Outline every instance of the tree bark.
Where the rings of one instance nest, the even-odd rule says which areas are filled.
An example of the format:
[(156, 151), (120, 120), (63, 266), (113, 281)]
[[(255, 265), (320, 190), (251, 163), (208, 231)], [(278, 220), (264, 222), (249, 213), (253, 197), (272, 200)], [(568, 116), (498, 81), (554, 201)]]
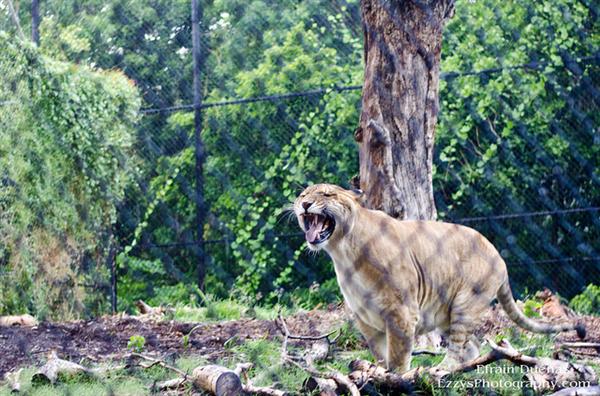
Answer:
[(406, 219), (435, 219), (436, 215), (432, 184), (432, 168), (434, 133), (438, 110), (439, 69), (443, 27), (454, 11), (454, 0), (361, 0), (364, 36), (364, 55), (365, 69), (360, 124), (355, 134), (359, 147), (360, 171), (360, 187), (365, 193), (367, 207), (382, 210), (395, 218)]

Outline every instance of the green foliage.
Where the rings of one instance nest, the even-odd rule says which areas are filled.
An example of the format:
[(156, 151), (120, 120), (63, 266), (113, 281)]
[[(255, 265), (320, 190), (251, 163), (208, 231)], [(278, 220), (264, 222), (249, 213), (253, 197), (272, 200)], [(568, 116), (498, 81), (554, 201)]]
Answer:
[(321, 284), (315, 282), (307, 288), (297, 288), (288, 295), (284, 296), (283, 302), (287, 302), (288, 297), (291, 301), (292, 306), (308, 310), (312, 309), (318, 306), (322, 306), (325, 304), (342, 302), (342, 298), (336, 278), (332, 277)]
[(543, 305), (543, 302), (533, 299), (528, 299), (524, 301), (523, 306), (523, 312), (527, 317), (532, 318), (537, 318), (541, 316), (539, 312)]
[[(592, 54), (597, 34), (590, 9), (575, 0), (497, 3), (484, 1), (457, 4), (455, 16), (446, 28), (441, 69), (446, 72), (484, 69), (533, 63), (537, 68), (506, 69), (499, 72), (450, 77), (440, 82), (440, 117), (436, 137), (436, 170), (433, 181), (438, 211), (441, 217), (461, 218), (497, 214), (593, 206), (599, 201), (598, 184), (589, 181), (598, 177), (599, 144), (590, 144), (593, 138), (587, 125), (598, 123), (598, 115), (590, 98), (591, 81), (597, 77), (598, 66), (582, 59)], [(561, 295), (572, 295), (585, 285), (585, 277), (577, 275), (596, 268), (596, 262), (578, 263), (576, 269), (569, 263), (529, 266), (527, 262), (587, 254), (597, 247), (597, 228), (591, 215), (571, 215), (567, 220), (550, 216), (527, 219), (527, 227), (522, 221), (478, 222), (468, 224), (479, 230), (501, 249), (516, 290), (543, 288), (545, 278), (560, 278)]]
[(143, 351), (145, 344), (145, 337), (140, 335), (135, 335), (131, 336), (127, 344), (127, 348), (134, 352), (140, 353)]
[[(133, 300), (143, 298), (151, 304), (204, 303), (194, 284), (197, 258), (193, 247), (147, 248), (151, 244), (168, 245), (177, 241), (192, 246), (195, 236), (193, 123), (192, 112), (159, 113), (136, 119), (139, 102), (132, 84), (117, 72), (95, 71), (83, 65), (123, 69), (141, 91), (146, 108), (191, 103), (191, 51), (189, 2), (160, 0), (127, 2), (65, 0), (44, 2), (40, 53), (2, 39), (0, 100), (11, 99), (0, 115), (0, 175), (0, 263), (19, 269), (0, 272), (3, 283), (20, 287), (0, 288), (0, 312), (30, 310), (42, 317), (55, 312), (80, 312), (82, 300), (99, 311), (103, 304), (82, 295), (80, 267), (95, 267), (84, 280), (94, 283), (108, 276), (99, 266), (105, 257), (111, 227), (121, 252), (118, 257), (120, 309), (131, 309)], [(360, 95), (358, 91), (337, 92), (334, 87), (361, 84), (363, 71), (359, 0), (269, 1), (215, 0), (204, 5), (203, 41), (206, 45), (203, 85), (205, 102), (326, 87), (325, 95), (205, 109), (203, 113), (203, 135), (207, 155), (204, 186), (209, 215), (202, 233), (205, 239), (225, 242), (208, 244), (206, 291), (220, 299), (242, 297), (263, 305), (279, 303), (307, 308), (339, 298), (330, 261), (325, 255), (309, 256), (297, 226), (285, 210), (304, 185), (323, 181), (345, 185), (358, 171), (357, 149), (352, 134), (358, 122)], [(436, 133), (434, 188), (441, 219), (598, 205), (599, 149), (593, 127), (599, 120), (592, 87), (598, 76), (598, 66), (582, 60), (594, 54), (599, 34), (594, 12), (575, 0), (500, 2), (457, 2), (456, 14), (446, 28), (441, 71), (448, 73), (507, 67), (504, 71), (451, 77), (440, 80), (440, 118)], [(472, 223), (503, 251), (517, 292), (527, 285), (536, 290), (551, 273), (564, 279), (562, 295), (573, 295), (585, 285), (584, 273), (596, 264), (593, 260), (580, 263), (574, 272), (551, 265), (535, 267), (510, 264), (592, 253), (597, 249), (597, 221), (587, 214), (571, 214), (568, 222), (558, 217), (535, 217), (526, 228), (520, 221)], [(58, 270), (38, 271), (45, 262), (62, 263)], [(0, 30), (14, 31), (7, 18), (0, 22)], [(28, 24), (27, 7), (20, 7), (22, 24)], [(533, 61), (537, 68), (508, 68)], [(125, 192), (132, 198), (117, 210)], [(143, 182), (127, 185), (134, 174)], [(58, 300), (69, 306), (56, 308)]]
[(593, 315), (600, 316), (600, 286), (592, 284), (589, 284), (582, 293), (577, 295), (571, 300), (569, 304), (572, 309), (581, 314)]
[[(533, 59), (540, 62), (539, 70), (517, 69), (494, 73), (454, 77), (441, 81), (441, 113), (437, 133), (434, 184), (440, 216), (457, 218), (520, 211), (587, 206), (598, 200), (598, 191), (588, 171), (598, 168), (598, 145), (590, 145), (580, 117), (597, 117), (585, 99), (589, 82), (598, 70), (583, 62), (580, 76), (565, 68), (565, 53), (578, 59), (591, 54), (593, 34), (581, 26), (590, 26), (592, 16), (584, 6), (570, 0), (555, 2), (500, 4), (484, 1), (457, 4), (457, 13), (446, 29), (441, 70), (449, 73), (523, 64)], [(226, 246), (211, 245), (207, 290), (221, 297), (236, 295), (270, 303), (281, 300), (280, 290), (308, 289), (315, 282), (322, 285), (334, 275), (328, 259), (323, 255), (312, 257), (306, 254), (301, 236), (282, 239), (277, 235), (298, 233), (293, 218), (288, 220), (286, 209), (304, 185), (324, 181), (346, 185), (359, 168), (352, 133), (358, 122), (359, 93), (330, 91), (321, 97), (210, 108), (204, 112), (203, 132), (207, 153), (205, 194), (213, 217), (203, 230), (206, 240), (225, 240)], [(327, 6), (318, 2), (292, 5), (284, 1), (268, 8), (263, 1), (243, 2), (219, 1), (207, 10), (214, 45), (219, 55), (207, 59), (210, 76), (206, 101), (215, 102), (228, 97), (248, 97), (325, 87), (360, 84), (362, 77), (360, 32), (341, 13), (318, 17)], [(502, 252), (509, 262), (554, 258), (559, 254), (549, 246), (560, 246), (566, 253), (588, 251), (595, 241), (592, 220), (583, 216), (577, 218), (579, 234), (572, 239), (569, 228), (549, 217), (524, 228), (518, 221), (502, 224), (482, 223), (472, 224), (500, 247), (510, 246)], [(158, 161), (159, 174), (151, 191), (155, 195), (176, 168), (180, 174), (160, 203), (178, 213), (177, 220), (193, 229), (194, 204), (185, 194), (193, 179), (194, 159), (192, 151), (183, 149)], [(551, 266), (540, 268), (536, 277), (528, 266), (518, 266), (510, 271), (517, 290), (528, 284), (537, 289), (541, 279), (557, 269)], [(185, 237), (160, 220), (165, 212), (156, 212), (148, 218), (147, 229), (160, 244)], [(183, 132), (192, 137), (193, 115), (177, 113), (170, 116), (164, 129), (175, 135)], [(311, 293), (296, 291), (287, 302), (307, 307), (325, 301)], [(193, 255), (170, 251), (184, 272), (193, 273)], [(570, 280), (562, 291), (566, 296), (576, 291), (583, 280), (573, 278), (574, 270), (562, 274)], [(358, 2), (349, 2), (343, 6), (346, 14), (357, 15)], [(552, 226), (556, 230), (551, 236), (546, 230)], [(570, 183), (564, 175), (576, 175)]]
[[(206, 111), (205, 143), (210, 154), (206, 163), (207, 180), (206, 193), (212, 211), (219, 214), (219, 222), (214, 222), (205, 229), (205, 239), (229, 238), (231, 244), (222, 252), (211, 250), (211, 256), (221, 267), (214, 281), (234, 285), (236, 293), (273, 302), (278, 297), (274, 290), (281, 287), (287, 289), (296, 284), (306, 287), (313, 283), (331, 279), (333, 271), (325, 259), (321, 262), (317, 271), (308, 270), (309, 262), (300, 239), (295, 241), (281, 240), (276, 234), (297, 232), (297, 228), (285, 220), (285, 210), (302, 186), (314, 180), (326, 180), (345, 185), (358, 165), (349, 125), (357, 122), (357, 114), (354, 110), (359, 100), (359, 93), (337, 93), (331, 90), (320, 100), (308, 103), (303, 99), (285, 102), (285, 115), (271, 103), (259, 103), (241, 107), (213, 108)], [(350, 83), (358, 78), (361, 69), (346, 64), (335, 49), (328, 46), (327, 35), (315, 24), (307, 26), (305, 22), (297, 22), (283, 37), (267, 35), (270, 45), (262, 60), (252, 69), (238, 72), (235, 96), (258, 96), (263, 88), (274, 93), (288, 91), (295, 81), (297, 89)], [(358, 38), (352, 36), (337, 17), (329, 22), (359, 55)], [(182, 172), (184, 180), (192, 180), (194, 166), (193, 157), (183, 150), (178, 157), (184, 161)], [(164, 200), (169, 207), (180, 206), (184, 186), (177, 186)], [(169, 125), (191, 129), (192, 117), (172, 115)], [(248, 138), (248, 124), (255, 124), (265, 131), (265, 135)], [(280, 122), (280, 116), (300, 121), (295, 129)], [(169, 233), (165, 227), (158, 225), (154, 230), (156, 240)], [(193, 214), (193, 203), (188, 201), (180, 212)], [(216, 89), (209, 96), (215, 100), (223, 96), (222, 90)], [(233, 157), (226, 147), (241, 151)], [(286, 64), (284, 73), (278, 73), (281, 62)], [(306, 54), (319, 54), (313, 58)]]
[(88, 67), (56, 61), (41, 55), (34, 47), (19, 43), (0, 32), (0, 72), (4, 73), (0, 85), (0, 97), (11, 99), (0, 108), (0, 253), (4, 265), (0, 273), (4, 286), (0, 291), (0, 313), (32, 312), (41, 318), (48, 316), (76, 316), (83, 312), (84, 300), (90, 308), (99, 307), (92, 296), (86, 296), (81, 284), (87, 281), (99, 282), (105, 271), (103, 267), (110, 231), (117, 218), (117, 205), (124, 197), (126, 187), (136, 172), (132, 127), (137, 121), (140, 102), (134, 84), (118, 72), (95, 70)]
[(349, 321), (348, 321), (343, 324), (339, 330), (339, 335), (336, 342), (342, 349), (347, 350), (361, 349), (367, 347), (363, 337), (356, 327)]

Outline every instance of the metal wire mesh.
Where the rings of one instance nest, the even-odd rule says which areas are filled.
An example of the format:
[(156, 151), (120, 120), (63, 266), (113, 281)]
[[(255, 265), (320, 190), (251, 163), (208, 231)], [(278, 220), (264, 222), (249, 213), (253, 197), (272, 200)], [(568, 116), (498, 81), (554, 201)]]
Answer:
[[(307, 184), (324, 181), (347, 186), (359, 167), (353, 135), (360, 109), (362, 34), (358, 1), (277, 2), (227, 2), (204, 9), (202, 28), (202, 135), (206, 151), (204, 173), (205, 224), (199, 226), (196, 221), (190, 4), (159, 1), (103, 4), (42, 1), (41, 49), (55, 57), (59, 50), (52, 45), (60, 26), (85, 26), (90, 48), (79, 52), (69, 46), (67, 61), (90, 63), (101, 69), (120, 69), (137, 85), (143, 100), (135, 130), (134, 150), (138, 172), (117, 207), (117, 218), (108, 232), (113, 240), (99, 257), (81, 259), (82, 272), (86, 261), (109, 261), (113, 274), (106, 270), (85, 284), (103, 295), (126, 289), (128, 297), (119, 308), (138, 298), (174, 298), (195, 290), (198, 255), (198, 231), (200, 226), (207, 268), (206, 291), (224, 298), (234, 291), (273, 301), (280, 296), (279, 289), (291, 290), (325, 282), (334, 276), (328, 257), (306, 254), (302, 232), (283, 216), (283, 210)], [(514, 290), (519, 293), (547, 286), (570, 298), (587, 284), (600, 281), (598, 257), (600, 195), (598, 191), (598, 53), (590, 44), (594, 5), (577, 2), (581, 24), (563, 34), (577, 42), (568, 50), (546, 51), (544, 41), (520, 43), (521, 27), (508, 24), (507, 9), (487, 3), (460, 7), (447, 30), (443, 52), (440, 120), (437, 130), (434, 189), (440, 219), (474, 227), (489, 239), (507, 263)], [(568, 15), (562, 3), (548, 9), (523, 2), (518, 7), (525, 25), (545, 22), (548, 34), (562, 38), (563, 32), (549, 14)], [(464, 45), (471, 45), (480, 58), (459, 58)], [(1, 97), (3, 118), (11, 113), (12, 96)], [(490, 14), (498, 16), (484, 32), (477, 20)], [(27, 8), (20, 10), (22, 25), (28, 24)], [(12, 24), (6, 21), (3, 30), (14, 31)], [(532, 46), (522, 52), (518, 45)]]

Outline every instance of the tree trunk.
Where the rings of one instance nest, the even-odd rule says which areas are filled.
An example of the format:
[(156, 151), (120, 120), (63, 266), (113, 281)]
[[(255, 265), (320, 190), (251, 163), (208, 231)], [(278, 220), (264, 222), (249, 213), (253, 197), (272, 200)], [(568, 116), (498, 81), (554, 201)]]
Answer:
[(359, 147), (360, 171), (360, 187), (365, 193), (367, 207), (382, 210), (397, 219), (435, 219), (436, 215), (432, 184), (432, 165), (434, 133), (438, 109), (439, 68), (443, 26), (454, 13), (454, 0), (362, 0), (361, 7), (363, 21), (365, 70), (360, 124), (355, 134)]

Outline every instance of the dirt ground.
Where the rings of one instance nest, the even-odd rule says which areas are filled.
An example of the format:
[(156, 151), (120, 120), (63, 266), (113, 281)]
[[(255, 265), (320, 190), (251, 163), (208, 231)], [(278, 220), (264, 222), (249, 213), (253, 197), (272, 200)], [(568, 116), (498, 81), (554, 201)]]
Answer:
[[(99, 362), (118, 359), (129, 352), (127, 344), (132, 335), (143, 335), (146, 341), (144, 352), (162, 356), (199, 355), (213, 361), (226, 354), (225, 342), (229, 340), (239, 343), (252, 339), (280, 337), (280, 333), (274, 321), (251, 319), (244, 319), (202, 324), (155, 320), (146, 318), (118, 315), (98, 318), (93, 320), (58, 323), (45, 322), (33, 327), (0, 327), (0, 379), (7, 372), (25, 366), (40, 365), (44, 363), (48, 352), (55, 350), (61, 358), (77, 362), (85, 360)], [(298, 314), (285, 318), (291, 333), (301, 335), (318, 335), (339, 327), (347, 318), (342, 308), (330, 307), (326, 310), (317, 310)], [(491, 309), (486, 316), (484, 323), (476, 333), (480, 336), (493, 336), (503, 329), (515, 326), (500, 309)], [(581, 317), (589, 332), (586, 341), (600, 342), (600, 317)], [(557, 342), (568, 340), (576, 341), (577, 337), (574, 332), (558, 335)], [(188, 347), (184, 346), (183, 337), (196, 327), (189, 339)], [(599, 351), (589, 351), (600, 357)]]
[[(264, 338), (273, 339), (281, 334), (274, 321), (253, 319), (245, 319), (206, 323), (186, 323), (174, 321), (163, 321), (158, 318), (116, 315), (106, 316), (91, 320), (56, 323), (45, 322), (33, 327), (0, 327), (0, 379), (8, 372), (24, 366), (42, 365), (50, 351), (55, 350), (59, 357), (76, 362), (84, 360), (100, 362), (118, 359), (129, 352), (127, 345), (131, 336), (140, 335), (145, 338), (144, 354), (167, 356), (199, 355), (213, 361), (226, 354), (224, 343), (231, 339), (236, 343), (242, 343), (246, 340)], [(306, 335), (318, 335), (340, 326), (345, 320), (343, 311), (331, 306), (330, 310), (320, 310), (302, 313), (286, 318), (286, 322), (291, 333)], [(184, 336), (195, 328), (186, 347), (183, 342)]]

